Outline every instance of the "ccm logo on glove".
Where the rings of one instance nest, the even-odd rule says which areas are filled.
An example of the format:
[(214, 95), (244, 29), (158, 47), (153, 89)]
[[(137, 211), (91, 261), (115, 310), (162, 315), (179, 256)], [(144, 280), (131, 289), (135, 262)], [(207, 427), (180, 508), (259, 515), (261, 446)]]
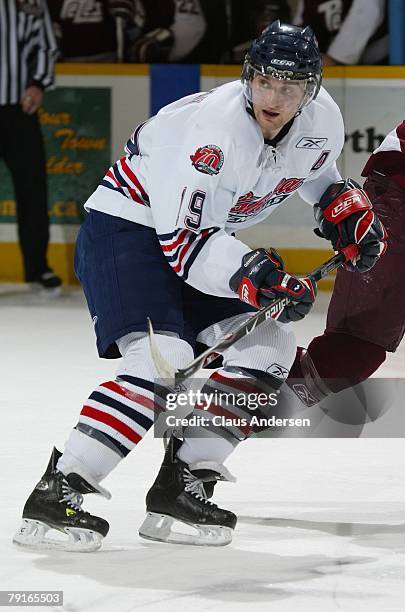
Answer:
[(349, 262), (345, 264), (346, 269), (353, 271), (365, 272), (373, 267), (386, 250), (387, 242), (387, 233), (384, 226), (378, 218), (372, 208), (372, 204), (367, 195), (356, 182), (351, 179), (345, 179), (331, 185), (324, 193), (320, 199), (319, 203), (314, 206), (314, 213), (318, 226), (314, 233), (331, 241), (334, 250), (338, 251), (351, 244), (356, 244), (360, 247), (356, 262)]
[(353, 189), (349, 197), (345, 194), (340, 195), (331, 205), (324, 210), (324, 214), (325, 218), (336, 223), (344, 219), (354, 212), (362, 210), (372, 209), (372, 205), (365, 192)]

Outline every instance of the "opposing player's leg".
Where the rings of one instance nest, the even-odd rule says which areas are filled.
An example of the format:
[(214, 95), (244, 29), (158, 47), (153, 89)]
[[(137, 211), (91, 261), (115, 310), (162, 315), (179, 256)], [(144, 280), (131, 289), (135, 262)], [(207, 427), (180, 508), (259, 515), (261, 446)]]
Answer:
[[(152, 230), (100, 213), (90, 213), (82, 227), (77, 244), (76, 269), (83, 286), (95, 328), (99, 354), (103, 357), (123, 357), (115, 379), (103, 382), (92, 392), (82, 407), (77, 424), (69, 435), (62, 456), (54, 452), (47, 470), (27, 501), (23, 511), (23, 525), (14, 540), (21, 545), (39, 547), (63, 546), (60, 541), (55, 543), (46, 534), (52, 527), (69, 536), (65, 544), (67, 550), (87, 550), (99, 547), (108, 530), (108, 524), (84, 512), (81, 507), (83, 493), (99, 493), (110, 496), (99, 484), (141, 440), (153, 423), (155, 413), (160, 410), (164, 389), (155, 394), (153, 382), (157, 374), (151, 359), (145, 331), (146, 317), (150, 315), (160, 333), (158, 337), (160, 350), (180, 368), (193, 358), (193, 350), (189, 344), (178, 337), (183, 329), (180, 280), (176, 286), (177, 278), (166, 262)], [(166, 303), (171, 308), (162, 309), (160, 303)], [(55, 507), (62, 511), (55, 514)]]
[[(273, 414), (274, 406), (270, 400), (283, 384), (295, 355), (296, 346), (294, 334), (290, 328), (270, 320), (225, 353), (223, 366), (213, 372), (201, 390), (202, 402), (196, 405), (192, 414), (198, 424), (186, 426), (183, 443), (177, 440), (169, 455), (166, 455), (158, 476), (147, 496), (147, 516), (140, 529), (140, 535), (159, 541), (207, 545), (223, 545), (230, 543), (237, 518), (233, 513), (219, 509), (207, 499), (212, 495), (215, 481), (232, 479), (223, 464), (238, 444), (260, 429), (253, 421), (257, 423)], [(211, 345), (226, 333), (238, 326), (247, 315), (242, 314), (214, 324), (200, 334), (199, 340), (205, 344)], [(263, 402), (259, 405), (253, 401), (259, 396), (269, 398), (269, 402)], [(193, 490), (193, 496), (198, 502), (186, 498)], [(210, 403), (203, 400), (209, 397), (216, 399)]]

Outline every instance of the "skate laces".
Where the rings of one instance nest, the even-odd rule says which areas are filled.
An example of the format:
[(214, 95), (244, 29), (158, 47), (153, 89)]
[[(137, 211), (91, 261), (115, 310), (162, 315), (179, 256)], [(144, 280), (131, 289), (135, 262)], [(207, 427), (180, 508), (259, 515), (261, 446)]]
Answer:
[(83, 503), (83, 495), (82, 495), (70, 487), (70, 486), (65, 479), (62, 483), (62, 491), (63, 497), (60, 501), (60, 503), (65, 502), (74, 510), (77, 512), (83, 511), (81, 507)]
[(186, 468), (184, 468), (183, 473), (183, 477), (186, 484), (185, 491), (189, 493), (201, 501), (212, 506), (216, 505), (208, 500), (205, 491), (202, 480), (199, 479)]

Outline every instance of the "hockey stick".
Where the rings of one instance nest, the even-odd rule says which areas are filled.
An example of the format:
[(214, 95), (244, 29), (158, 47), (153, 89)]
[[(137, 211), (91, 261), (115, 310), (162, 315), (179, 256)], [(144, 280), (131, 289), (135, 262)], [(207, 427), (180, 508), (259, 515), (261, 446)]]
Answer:
[[(240, 326), (235, 332), (226, 335), (214, 345), (202, 353), (185, 367), (177, 370), (167, 362), (161, 354), (157, 344), (151, 320), (148, 317), (148, 330), (149, 342), (152, 358), (161, 378), (170, 381), (170, 384), (179, 385), (185, 380), (194, 374), (201, 368), (210, 364), (216, 357), (242, 338), (249, 334), (260, 324), (270, 318), (275, 318), (285, 306), (291, 302), (290, 298), (284, 297), (277, 299), (267, 306), (261, 309)], [(337, 254), (312, 271), (308, 276), (317, 281), (325, 277), (345, 262), (356, 258), (359, 250), (357, 245), (352, 244), (344, 248)]]

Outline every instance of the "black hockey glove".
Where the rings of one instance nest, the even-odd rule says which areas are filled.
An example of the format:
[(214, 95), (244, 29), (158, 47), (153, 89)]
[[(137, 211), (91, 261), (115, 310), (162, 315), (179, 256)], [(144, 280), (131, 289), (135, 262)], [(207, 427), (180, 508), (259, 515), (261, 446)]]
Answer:
[(360, 249), (356, 262), (346, 262), (345, 267), (349, 270), (363, 272), (370, 270), (384, 253), (387, 246), (387, 233), (384, 226), (378, 218), (367, 195), (356, 182), (351, 179), (346, 179), (333, 184), (325, 191), (320, 200), (314, 207), (314, 213), (319, 229), (314, 230), (316, 234), (331, 241), (334, 250), (338, 251), (342, 248), (354, 243), (359, 245)]
[(269, 252), (262, 248), (247, 253), (243, 258), (241, 268), (230, 278), (230, 288), (239, 295), (239, 298), (257, 308), (265, 307), (277, 298), (286, 297), (293, 301), (275, 314), (274, 318), (284, 323), (300, 320), (306, 316), (311, 309), (316, 296), (316, 282), (310, 278), (299, 279), (290, 275), (282, 269), (284, 265), (280, 256), (272, 248)]

